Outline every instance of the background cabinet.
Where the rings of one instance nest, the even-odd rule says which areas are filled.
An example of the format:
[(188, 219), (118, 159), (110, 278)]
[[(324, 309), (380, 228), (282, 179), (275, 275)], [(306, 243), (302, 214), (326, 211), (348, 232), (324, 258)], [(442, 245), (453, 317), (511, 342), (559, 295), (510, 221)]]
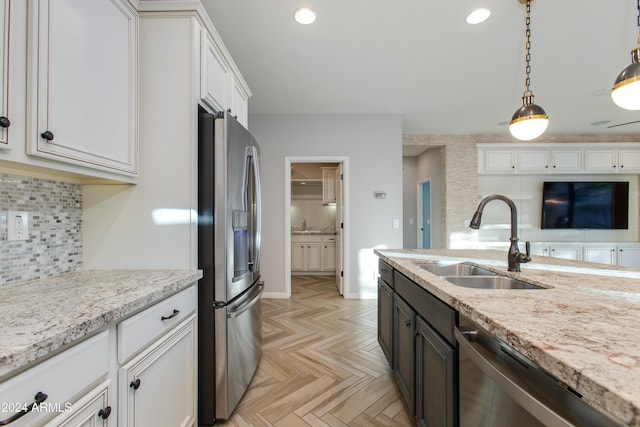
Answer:
[(34, 2), (34, 7), (29, 9), (29, 31), (32, 42), (28, 54), (30, 77), (27, 97), (28, 103), (27, 154), (128, 175), (137, 175), (137, 80), (137, 32), (138, 22), (137, 13), (126, 0), (103, 0), (87, 2), (80, 0), (60, 0), (53, 2)]
[(612, 148), (614, 147), (599, 147), (595, 148), (585, 148), (585, 171), (595, 173), (635, 173), (640, 172), (640, 149), (628, 147)]
[(392, 351), (392, 341), (394, 300), (392, 288), (381, 278), (378, 278), (378, 341), (385, 356), (388, 362), (393, 366)]
[(336, 204), (336, 184), (337, 180), (336, 178), (337, 168), (331, 167), (322, 167), (322, 204)]
[(336, 271), (336, 239), (335, 235), (291, 235), (291, 271), (295, 273), (307, 273), (311, 272), (315, 273), (332, 272)]
[(202, 39), (200, 82), (200, 96), (203, 102), (205, 103), (215, 111), (224, 111), (228, 103), (226, 95), (226, 91), (228, 67), (219, 48), (210, 34), (206, 31), (202, 31)]

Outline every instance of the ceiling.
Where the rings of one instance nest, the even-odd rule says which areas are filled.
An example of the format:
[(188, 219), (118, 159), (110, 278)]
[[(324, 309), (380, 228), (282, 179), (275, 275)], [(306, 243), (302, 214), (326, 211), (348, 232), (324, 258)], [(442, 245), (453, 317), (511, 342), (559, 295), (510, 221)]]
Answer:
[[(249, 0), (201, 0), (253, 93), (249, 106), (250, 114), (390, 114), (402, 116), (403, 134), (458, 135), (508, 135), (507, 122), (520, 106), (525, 83), (525, 7), (516, 0), (285, 0), (271, 1)], [(640, 120), (640, 112), (622, 110), (611, 101), (609, 90), (618, 74), (631, 63), (630, 52), (638, 43), (637, 4), (631, 0), (535, 0), (531, 7), (531, 87), (537, 104), (545, 109), (551, 121), (546, 134), (595, 135), (640, 134), (640, 123), (611, 128), (606, 126)], [(316, 23), (304, 26), (293, 21), (293, 11), (300, 6), (309, 6), (317, 11)], [(491, 18), (479, 25), (465, 24), (466, 15), (478, 6), (492, 10)]]

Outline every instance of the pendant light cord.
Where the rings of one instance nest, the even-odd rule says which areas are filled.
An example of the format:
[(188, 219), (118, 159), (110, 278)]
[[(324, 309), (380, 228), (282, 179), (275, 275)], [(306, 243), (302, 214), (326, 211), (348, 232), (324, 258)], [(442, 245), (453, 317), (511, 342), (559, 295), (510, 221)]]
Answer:
[(640, 0), (638, 0), (637, 3), (637, 8), (638, 14), (637, 18), (638, 34), (638, 45), (640, 49)]
[[(526, 52), (525, 59), (526, 63), (525, 72), (526, 76), (525, 81), (525, 88), (524, 96), (528, 97), (532, 95), (532, 93), (530, 90), (530, 74), (531, 70), (530, 59), (530, 21), (531, 23), (530, 14), (530, 6), (531, 0), (527, 0), (526, 7), (526, 20), (525, 18), (526, 26), (526, 37), (525, 48)], [(640, 12), (640, 0), (638, 0), (638, 7)], [(639, 29), (640, 27), (640, 14), (639, 16)], [(639, 34), (639, 41), (640, 39), (640, 32)]]

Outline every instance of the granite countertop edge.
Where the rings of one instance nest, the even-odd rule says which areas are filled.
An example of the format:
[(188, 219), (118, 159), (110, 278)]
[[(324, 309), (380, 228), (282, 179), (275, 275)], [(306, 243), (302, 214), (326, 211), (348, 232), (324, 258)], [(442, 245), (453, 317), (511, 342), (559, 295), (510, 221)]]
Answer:
[[(397, 270), (476, 323), (523, 354), (581, 394), (590, 403), (605, 410), (629, 426), (640, 426), (640, 368), (640, 352), (633, 350), (632, 354), (615, 352), (620, 346), (632, 347), (640, 333), (640, 326), (632, 325), (633, 330), (620, 337), (614, 333), (614, 343), (619, 347), (611, 348), (605, 343), (610, 337), (591, 337), (596, 343), (589, 343), (582, 348), (576, 330), (582, 325), (566, 325), (562, 323), (573, 315), (587, 321), (591, 315), (601, 330), (620, 328), (627, 325), (619, 317), (622, 310), (628, 310), (630, 319), (640, 315), (640, 270), (606, 265), (557, 259), (546, 257), (533, 257), (531, 268), (523, 263), (523, 273), (506, 272), (506, 253), (502, 250), (395, 250), (375, 249), (375, 253)], [(436, 262), (443, 259), (476, 264), (510, 276), (523, 278), (535, 284), (550, 288), (545, 290), (527, 291), (481, 290), (458, 287), (420, 268), (418, 264), (426, 262)], [(540, 318), (553, 312), (556, 308), (561, 309), (557, 335), (549, 329), (543, 332), (527, 329), (526, 322), (541, 323)], [(573, 333), (572, 339), (562, 341), (559, 337), (565, 338)], [(612, 278), (609, 274), (621, 276)]]
[(0, 287), (0, 324), (2, 328), (0, 335), (0, 382), (5, 380), (54, 355), (90, 337), (164, 299), (190, 286), (203, 276), (200, 270), (88, 270), (64, 274), (21, 284)]

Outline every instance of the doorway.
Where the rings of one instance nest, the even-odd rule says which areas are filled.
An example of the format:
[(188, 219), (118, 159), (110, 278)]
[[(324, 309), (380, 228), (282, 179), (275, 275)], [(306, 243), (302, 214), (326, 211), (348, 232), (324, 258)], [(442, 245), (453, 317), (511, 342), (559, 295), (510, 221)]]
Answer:
[(347, 267), (348, 241), (346, 237), (348, 204), (347, 187), (348, 157), (285, 157), (285, 291), (290, 298), (291, 294), (291, 274), (335, 275), (336, 288), (341, 295), (348, 294), (348, 274)]
[(417, 184), (418, 232), (417, 240), (418, 242), (418, 248), (427, 249), (431, 249), (431, 178), (424, 179)]

